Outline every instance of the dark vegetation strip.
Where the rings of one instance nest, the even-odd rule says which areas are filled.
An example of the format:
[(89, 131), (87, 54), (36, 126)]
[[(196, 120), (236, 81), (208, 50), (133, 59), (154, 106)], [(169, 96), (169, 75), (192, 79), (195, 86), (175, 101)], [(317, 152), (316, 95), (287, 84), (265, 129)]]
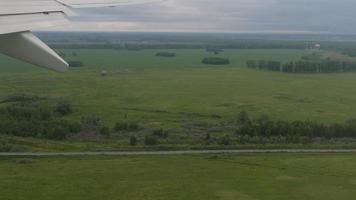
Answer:
[[(67, 101), (63, 100), (50, 101), (46, 98), (39, 97), (28, 95), (14, 95), (2, 100), (3, 104), (0, 108), (0, 135), (8, 136), (29, 137), (54, 140), (70, 140), (81, 139), (82, 136), (90, 135), (95, 141), (108, 140), (124, 140), (130, 146), (141, 145), (153, 146), (164, 144), (168, 145), (193, 143), (209, 146), (219, 145), (227, 147), (237, 145), (303, 144), (313, 144), (317, 141), (328, 143), (337, 142), (337, 143), (344, 142), (349, 143), (356, 140), (356, 120), (350, 119), (343, 123), (325, 124), (312, 121), (296, 121), (274, 120), (265, 115), (255, 118), (251, 118), (247, 112), (243, 111), (239, 113), (235, 120), (231, 121), (219, 117), (220, 122), (215, 124), (205, 123), (197, 123), (183, 124), (180, 132), (175, 130), (149, 126), (135, 121), (123, 120), (116, 123), (112, 127), (108, 126), (102, 119), (96, 116), (84, 116), (79, 120), (72, 120), (68, 118), (74, 111), (71, 104)], [(13, 147), (7, 142), (0, 140), (0, 151), (12, 151)], [(172, 134), (184, 135), (184, 133), (189, 133), (188, 139), (183, 137), (178, 138), (170, 135)]]
[(293, 62), (293, 61), (283, 64), (279, 61), (274, 61), (260, 60), (258, 61), (254, 60), (250, 60), (246, 62), (247, 67), (253, 69), (276, 71), (288, 73), (326, 73), (343, 72), (347, 72), (356, 71), (356, 63), (352, 62), (343, 62), (326, 59), (316, 61), (312, 61), (302, 60)]

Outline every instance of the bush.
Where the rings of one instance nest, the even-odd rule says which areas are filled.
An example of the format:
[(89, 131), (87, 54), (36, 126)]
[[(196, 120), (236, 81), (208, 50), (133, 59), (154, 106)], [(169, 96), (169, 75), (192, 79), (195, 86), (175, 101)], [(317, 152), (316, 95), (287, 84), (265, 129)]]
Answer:
[(211, 57), (207, 58), (204, 58), (202, 61), (203, 64), (216, 65), (225, 65), (230, 64), (230, 63), (229, 59), (216, 57)]
[(65, 116), (71, 114), (73, 112), (71, 104), (69, 102), (62, 100), (58, 102), (55, 109), (55, 112), (59, 113), (61, 116)]
[(84, 64), (80, 61), (68, 61), (69, 67), (82, 67), (83, 65)]
[(102, 126), (102, 122), (101, 118), (97, 117), (99, 116), (93, 115), (88, 116), (82, 117), (81, 122), (84, 129), (91, 130), (97, 130)]
[(46, 135), (47, 137), (45, 138), (49, 139), (58, 140), (62, 140), (66, 139), (69, 132), (68, 130), (67, 130), (63, 127), (56, 127), (47, 135)]
[(18, 94), (14, 94), (16, 95), (12, 95), (5, 97), (2, 101), (1, 99), (0, 103), (30, 103), (41, 100), (45, 100), (47, 98), (36, 96), (36, 95)]
[(12, 145), (8, 144), (7, 142), (1, 141), (0, 142), (0, 152), (11, 152), (13, 148)]
[(156, 56), (161, 57), (176, 57), (176, 53), (166, 52), (160, 52), (156, 54)]
[(70, 132), (71, 133), (78, 133), (82, 130), (82, 126), (81, 123), (77, 122), (68, 122), (68, 125), (67, 125)]
[(153, 131), (153, 135), (158, 136), (156, 137), (164, 138), (164, 139), (168, 137), (168, 131), (166, 131), (161, 128), (160, 129), (156, 129)]
[(101, 136), (102, 135), (105, 136), (109, 136), (110, 134), (110, 129), (108, 127), (104, 126), (102, 127), (101, 127), (99, 132)]
[(216, 55), (217, 55), (225, 50), (217, 48), (207, 48), (206, 51), (208, 52), (212, 52)]
[(207, 133), (205, 137), (205, 141), (210, 141), (211, 139), (211, 134), (209, 133)]
[(128, 123), (124, 122), (117, 122), (114, 127), (114, 130), (117, 131), (123, 131), (128, 130)]
[(241, 111), (238, 116), (238, 120), (239, 124), (245, 124), (250, 123), (250, 119), (247, 112), (245, 111)]
[(61, 119), (62, 116), (70, 114), (72, 111), (70, 104), (65, 101), (58, 102), (56, 106), (50, 103), (41, 101), (41, 98), (24, 96), (14, 96), (10, 99), (13, 103), (5, 107), (0, 108), (0, 134), (5, 134), (23, 137), (34, 137), (58, 140), (64, 140), (71, 134), (77, 133), (81, 131), (82, 127), (80, 123)]
[(221, 144), (226, 146), (231, 144), (231, 140), (230, 136), (226, 135), (222, 137), (220, 141), (220, 145)]
[(131, 131), (136, 131), (140, 129), (139, 123), (135, 122), (131, 122), (130, 124), (129, 122), (128, 129)]
[(140, 129), (139, 123), (135, 122), (117, 122), (114, 127), (114, 130), (117, 131), (136, 131)]
[(146, 136), (145, 137), (145, 141), (144, 139), (145, 145), (157, 145), (159, 141), (157, 137), (157, 136), (152, 135), (148, 135)]
[(130, 144), (131, 146), (135, 146), (137, 143), (137, 138), (136, 137), (132, 135), (131, 137), (130, 135)]

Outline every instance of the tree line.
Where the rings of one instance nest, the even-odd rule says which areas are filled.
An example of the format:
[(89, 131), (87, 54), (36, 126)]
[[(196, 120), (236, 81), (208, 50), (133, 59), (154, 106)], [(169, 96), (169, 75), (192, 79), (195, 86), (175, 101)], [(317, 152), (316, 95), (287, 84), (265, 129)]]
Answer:
[[(124, 136), (131, 145), (141, 144), (148, 145), (155, 145), (164, 143), (168, 141), (170, 131), (160, 128), (154, 129), (143, 125), (137, 122), (127, 121), (122, 121), (115, 123), (113, 127), (108, 126), (101, 118), (94, 115), (81, 117), (81, 120), (70, 120), (70, 115), (74, 112), (71, 104), (64, 100), (58, 100), (54, 102), (50, 102), (45, 98), (35, 96), (15, 95), (0, 101), (0, 134), (12, 135), (22, 137), (28, 137), (41, 138), (55, 140), (65, 140), (77, 135), (79, 133), (94, 133), (97, 137), (111, 138), (111, 136)], [(200, 141), (206, 144), (212, 144), (214, 143), (223, 145), (240, 144), (293, 144), (310, 143), (319, 139), (328, 141), (349, 138), (356, 139), (356, 119), (351, 119), (341, 123), (326, 124), (308, 120), (303, 121), (299, 120), (292, 121), (272, 119), (266, 115), (262, 115), (254, 119), (246, 112), (242, 110), (232, 122), (226, 122), (223, 130), (225, 135), (212, 136), (208, 131), (205, 138), (200, 138)], [(10, 147), (0, 142), (0, 151), (4, 151)]]
[(49, 42), (49, 46), (54, 49), (103, 49), (126, 50), (156, 49), (305, 49), (307, 45), (303, 42), (297, 41), (279, 41), (257, 40), (242, 40), (236, 39), (236, 40), (216, 42), (197, 42), (193, 40), (184, 42), (159, 41), (150, 43), (149, 42), (145, 43), (140, 42), (130, 41), (119, 43), (114, 41), (110, 41), (90, 43), (77, 42), (73, 41), (67, 42), (65, 41), (61, 43), (57, 42)]
[(160, 57), (176, 57), (176, 53), (170, 52), (159, 52), (155, 54), (157, 55), (155, 56)]
[[(101, 118), (95, 115), (84, 116), (79, 120), (69, 120), (68, 118), (73, 112), (72, 104), (65, 100), (58, 100), (54, 102), (51, 101), (46, 98), (30, 95), (21, 95), (12, 95), (0, 101), (0, 134), (22, 137), (29, 137), (56, 140), (65, 140), (80, 133), (93, 133), (97, 136), (108, 138), (114, 133), (125, 135), (130, 134), (129, 138), (129, 145), (136, 145), (140, 139), (135, 134), (143, 128), (138, 122), (122, 121), (115, 123), (113, 127), (109, 127)], [(142, 141), (145, 145), (155, 145), (168, 137), (168, 131), (161, 128), (148, 131)], [(0, 140), (0, 151), (7, 151), (11, 146), (4, 144)]]
[(248, 68), (264, 70), (277, 71), (288, 73), (322, 73), (345, 72), (356, 71), (356, 63), (350, 62), (344, 62), (327, 59), (324, 59), (319, 61), (311, 61), (305, 60), (286, 62), (288, 63), (281, 63), (280, 61), (264, 60), (250, 60), (246, 62)]
[(238, 115), (238, 127), (235, 132), (236, 135), (240, 143), (251, 143), (250, 140), (261, 141), (274, 141), (271, 143), (307, 143), (311, 142), (315, 139), (320, 138), (327, 140), (345, 138), (356, 138), (356, 120), (352, 119), (342, 123), (325, 124), (308, 120), (304, 121), (293, 121), (273, 120), (266, 115), (262, 115), (255, 119), (250, 118), (247, 112), (243, 111)]

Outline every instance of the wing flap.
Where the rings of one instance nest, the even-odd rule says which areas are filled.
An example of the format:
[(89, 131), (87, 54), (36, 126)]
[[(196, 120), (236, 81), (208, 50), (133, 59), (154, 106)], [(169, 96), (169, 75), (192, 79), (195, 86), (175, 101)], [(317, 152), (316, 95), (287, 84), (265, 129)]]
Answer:
[(65, 14), (61, 12), (49, 12), (47, 13), (18, 14), (8, 15), (0, 15), (0, 34), (4, 34), (9, 33), (25, 31), (30, 30), (55, 26), (59, 26), (66, 25), (70, 23)]
[(31, 13), (52, 12), (63, 12), (67, 14), (69, 14), (73, 13), (69, 8), (54, 0), (0, 0), (0, 16), (4, 15), (25, 14)]
[(75, 8), (81, 8), (100, 7), (112, 7), (117, 6), (132, 5), (139, 4), (150, 3), (159, 1), (161, 0), (56, 0), (59, 2), (63, 4), (64, 5)]

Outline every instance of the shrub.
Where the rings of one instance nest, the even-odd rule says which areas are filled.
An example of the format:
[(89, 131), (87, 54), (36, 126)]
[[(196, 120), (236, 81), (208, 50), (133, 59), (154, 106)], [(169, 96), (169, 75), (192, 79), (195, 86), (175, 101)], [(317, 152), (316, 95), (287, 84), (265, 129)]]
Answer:
[(216, 55), (217, 55), (225, 50), (217, 48), (212, 48), (210, 47), (205, 50), (208, 52), (212, 52)]
[(128, 129), (131, 131), (136, 131), (140, 129), (139, 123), (135, 122), (131, 122), (130, 124), (129, 122)]
[(210, 133), (207, 133), (205, 137), (206, 142), (207, 141), (210, 141), (211, 140), (211, 136)]
[(238, 116), (238, 122), (241, 124), (246, 124), (250, 122), (250, 119), (247, 112), (245, 111), (241, 111)]
[(102, 122), (101, 118), (97, 117), (99, 116), (93, 115), (88, 116), (82, 117), (81, 122), (84, 129), (93, 130), (97, 130), (102, 126)]
[(31, 103), (37, 101), (46, 99), (47, 98), (36, 96), (36, 95), (18, 94), (14, 94), (16, 95), (12, 95), (5, 97), (2, 101), (1, 99), (0, 103)]
[(104, 126), (103, 125), (100, 129), (99, 133), (101, 134), (99, 135), (108, 136), (110, 135), (110, 129), (108, 127)]
[(168, 131), (163, 130), (165, 129), (159, 128), (161, 129), (157, 129), (153, 130), (153, 135), (154, 135), (161, 138), (167, 138), (168, 136)]
[(176, 53), (166, 52), (160, 52), (156, 54), (156, 56), (161, 57), (176, 57)]
[(146, 135), (145, 138), (144, 143), (145, 141), (145, 145), (157, 145), (159, 141), (157, 137), (158, 136), (150, 135)]
[(51, 131), (49, 135), (47, 135), (48, 140), (49, 139), (58, 140), (63, 140), (67, 138), (67, 135), (69, 131), (67, 130), (63, 127), (55, 127), (52, 132)]
[(137, 143), (137, 138), (136, 137), (132, 135), (131, 137), (130, 135), (130, 144), (131, 146), (135, 146)]
[(117, 122), (114, 127), (114, 130), (117, 131), (121, 131), (128, 130), (128, 123), (124, 122)]
[(72, 122), (68, 123), (68, 128), (71, 134), (72, 133), (78, 133), (82, 130), (82, 126), (81, 123), (75, 122)]
[(58, 102), (55, 109), (55, 112), (59, 113), (61, 116), (65, 116), (71, 114), (73, 112), (71, 104), (69, 102), (62, 100)]
[(226, 135), (222, 137), (220, 141), (220, 144), (225, 145), (226, 145), (226, 146), (231, 144), (231, 140), (230, 136)]
[(140, 129), (139, 123), (135, 122), (117, 122), (114, 127), (114, 130), (117, 131), (136, 131)]
[(5, 107), (0, 108), (0, 134), (5, 134), (23, 137), (35, 137), (58, 140), (64, 140), (71, 134), (80, 132), (82, 128), (80, 123), (61, 119), (62, 116), (70, 114), (72, 109), (69, 103), (65, 101), (61, 101), (55, 106), (51, 103), (39, 101), (41, 98), (31, 98), (22, 96), (18, 96), (10, 99), (13, 103)]
[(69, 67), (82, 67), (83, 65), (84, 64), (80, 61), (68, 61)]
[(1, 141), (0, 142), (0, 152), (11, 152), (13, 148), (12, 145), (8, 144), (7, 142)]

